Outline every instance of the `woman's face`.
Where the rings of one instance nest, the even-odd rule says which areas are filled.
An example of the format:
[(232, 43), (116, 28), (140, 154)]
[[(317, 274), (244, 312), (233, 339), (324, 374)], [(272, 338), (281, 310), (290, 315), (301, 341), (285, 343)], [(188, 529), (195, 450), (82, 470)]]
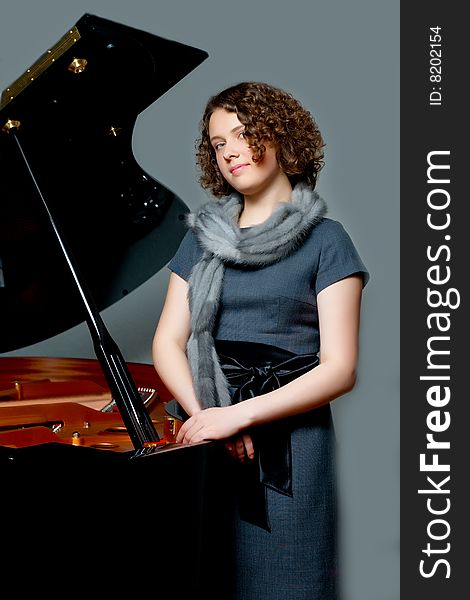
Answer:
[(222, 175), (233, 188), (244, 195), (251, 195), (258, 194), (266, 190), (279, 178), (285, 177), (277, 162), (275, 148), (271, 145), (266, 144), (266, 151), (258, 162), (253, 161), (252, 152), (244, 136), (244, 126), (239, 120), (236, 113), (230, 112), (218, 107), (212, 114), (209, 121), (209, 137), (217, 159), (217, 163)]

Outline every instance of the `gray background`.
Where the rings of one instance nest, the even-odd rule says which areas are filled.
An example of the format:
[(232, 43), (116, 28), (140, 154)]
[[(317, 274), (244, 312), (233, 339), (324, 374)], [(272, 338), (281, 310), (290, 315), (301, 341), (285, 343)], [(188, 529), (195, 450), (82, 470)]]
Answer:
[[(399, 593), (399, 0), (274, 0), (229, 2), (206, 0), (98, 0), (87, 2), (80, 0), (3, 1), (0, 16), (0, 86), (2, 90), (26, 70), (48, 47), (52, 46), (85, 11), (206, 50), (210, 58), (139, 116), (134, 132), (133, 151), (142, 168), (174, 192), (193, 210), (207, 198), (197, 184), (193, 153), (199, 119), (208, 96), (233, 83), (244, 80), (263, 80), (292, 92), (314, 114), (326, 141), (326, 163), (317, 188), (329, 205), (329, 216), (344, 222), (372, 276), (364, 293), (359, 374), (356, 389), (333, 403), (339, 451), (341, 513), (341, 540), (343, 600), (397, 600)], [(105, 323), (128, 361), (150, 362), (150, 344), (163, 301), (168, 274), (165, 268), (125, 298), (102, 313)], [(56, 337), (8, 355), (94, 357), (87, 327), (81, 325)]]

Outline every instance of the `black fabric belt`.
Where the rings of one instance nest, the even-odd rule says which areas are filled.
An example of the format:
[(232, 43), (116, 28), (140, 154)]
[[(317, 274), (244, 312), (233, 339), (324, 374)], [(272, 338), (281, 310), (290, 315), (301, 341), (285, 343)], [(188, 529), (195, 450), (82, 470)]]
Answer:
[[(252, 438), (255, 450), (254, 460), (233, 461), (235, 472), (240, 515), (242, 519), (270, 531), (269, 518), (267, 508), (267, 487), (287, 496), (292, 496), (292, 478), (291, 429), (299, 421), (296, 416), (253, 427), (249, 432)], [(233, 404), (273, 391), (281, 387), (317, 366), (320, 360), (315, 353), (298, 355), (271, 345), (247, 342), (216, 340), (215, 345), (223, 372), (227, 380)], [(177, 418), (185, 420), (189, 417), (179, 404), (173, 400), (166, 404), (166, 411)]]
[[(298, 421), (295, 417), (280, 420), (258, 426), (250, 430), (255, 450), (255, 460), (238, 463), (237, 467), (238, 483), (240, 499), (239, 506), (241, 518), (270, 531), (269, 518), (267, 508), (267, 487), (285, 495), (292, 496), (292, 463), (290, 431), (293, 423)], [(221, 366), (228, 383), (233, 404), (273, 391), (281, 387), (317, 366), (319, 362), (317, 354), (308, 354), (298, 355), (270, 345), (254, 343), (225, 341), (216, 341), (216, 346)]]

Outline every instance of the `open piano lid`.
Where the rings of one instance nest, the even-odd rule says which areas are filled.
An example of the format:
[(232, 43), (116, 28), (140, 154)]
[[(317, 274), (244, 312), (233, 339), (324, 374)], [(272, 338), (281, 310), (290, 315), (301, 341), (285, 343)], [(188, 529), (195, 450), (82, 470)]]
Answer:
[[(205, 59), (206, 52), (86, 14), (71, 31), (1, 98), (0, 129), (10, 120), (21, 121), (17, 133), (0, 133), (0, 263), (0, 353), (19, 348), (55, 334), (89, 317), (30, 175), (14, 143), (20, 139), (41, 191), (58, 222), (98, 308), (110, 305), (161, 268), (171, 256), (185, 231), (181, 217), (188, 210), (183, 202), (138, 166), (131, 151), (132, 129), (138, 114)], [(124, 589), (140, 587), (159, 597), (184, 597), (189, 594), (209, 598), (228, 597), (220, 588), (226, 579), (222, 560), (230, 554), (220, 491), (224, 449), (211, 442), (142, 447), (146, 424), (139, 418), (140, 431), (133, 451), (116, 452), (85, 445), (77, 447), (61, 440), (22, 446), (0, 443), (2, 535), (4, 542), (2, 592), (9, 595), (63, 597), (67, 592), (121, 598)], [(132, 385), (126, 385), (120, 401), (136, 406)], [(87, 422), (81, 409), (73, 426), (86, 431), (93, 422)], [(117, 351), (101, 353), (100, 367), (112, 355), (116, 359)], [(74, 381), (77, 374), (73, 359), (67, 359)], [(51, 373), (40, 366), (40, 372), (48, 378)], [(15, 428), (19, 420), (14, 413), (12, 421)], [(84, 372), (88, 381), (91, 367)], [(62, 376), (64, 363), (58, 364)]]
[[(76, 24), (21, 77), (3, 93), (0, 104), (0, 129), (10, 120), (20, 122), (18, 129), (22, 145), (41, 190), (66, 239), (99, 311), (112, 304), (144, 282), (164, 266), (174, 253), (185, 231), (182, 217), (189, 211), (184, 202), (138, 166), (132, 152), (132, 133), (138, 114), (204, 61), (208, 54), (201, 50), (86, 13)], [(81, 299), (26, 168), (10, 136), (2, 131), (0, 135), (0, 317), (0, 352), (11, 351), (51, 337), (83, 321), (85, 314)]]

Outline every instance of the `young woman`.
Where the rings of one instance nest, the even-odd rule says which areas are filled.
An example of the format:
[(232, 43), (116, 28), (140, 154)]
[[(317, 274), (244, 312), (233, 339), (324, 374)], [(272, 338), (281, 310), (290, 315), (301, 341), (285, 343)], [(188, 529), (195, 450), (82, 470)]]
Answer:
[(176, 400), (183, 423), (176, 441), (189, 444), (205, 440), (223, 440), (233, 471), (233, 579), (231, 597), (239, 599), (330, 600), (337, 598), (336, 530), (334, 436), (329, 402), (351, 390), (355, 384), (361, 295), (369, 276), (348, 235), (339, 222), (326, 218), (326, 205), (314, 189), (323, 161), (323, 139), (313, 118), (292, 95), (265, 83), (247, 82), (235, 85), (210, 98), (203, 116), (197, 150), (201, 185), (216, 197), (188, 217), (189, 229), (170, 265), (171, 273), (167, 296), (154, 338), (153, 351), (155, 367)]

